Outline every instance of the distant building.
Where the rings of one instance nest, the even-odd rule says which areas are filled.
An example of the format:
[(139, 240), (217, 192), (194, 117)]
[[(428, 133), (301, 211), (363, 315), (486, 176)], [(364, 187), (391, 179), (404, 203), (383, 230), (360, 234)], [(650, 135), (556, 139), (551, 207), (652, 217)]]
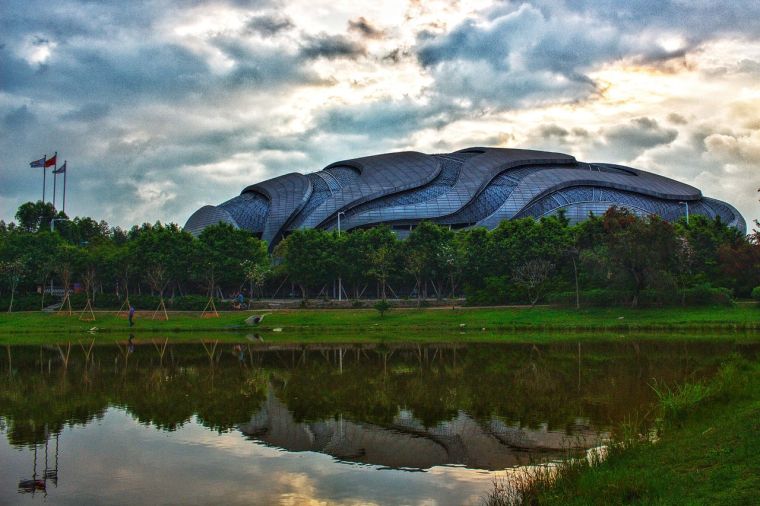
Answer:
[(696, 188), (649, 172), (613, 164), (580, 162), (570, 155), (521, 149), (469, 148), (452, 153), (429, 155), (417, 152), (389, 153), (336, 162), (317, 172), (308, 174), (290, 173), (249, 186), (238, 196), (217, 206), (204, 206), (190, 216), (184, 228), (197, 235), (207, 226), (222, 222), (247, 230), (274, 245), (291, 231), (302, 228), (337, 229), (339, 220), (341, 231), (387, 223), (402, 238), (420, 221), (427, 220), (456, 229), (477, 226), (493, 229), (503, 220), (526, 217), (538, 218), (556, 214), (562, 209), (572, 223), (586, 219), (590, 213), (600, 215), (612, 206), (627, 209), (640, 216), (655, 214), (671, 222), (687, 214), (720, 217), (723, 222), (745, 233), (746, 224), (738, 211), (727, 203), (706, 197)]

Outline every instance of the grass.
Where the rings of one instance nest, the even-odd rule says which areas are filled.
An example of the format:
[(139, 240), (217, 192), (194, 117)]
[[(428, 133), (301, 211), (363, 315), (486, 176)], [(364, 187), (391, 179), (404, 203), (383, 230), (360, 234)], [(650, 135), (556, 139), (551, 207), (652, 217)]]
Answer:
[(613, 445), (606, 460), (600, 463), (577, 459), (548, 472), (546, 468), (527, 479), (522, 475), (508, 475), (507, 480), (497, 483), (485, 502), (490, 505), (525, 504), (569, 505), (614, 504), (757, 504), (760, 487), (760, 363), (735, 359), (724, 365), (712, 381), (675, 388), (656, 386), (662, 418), (657, 441), (637, 440), (633, 443)]
[[(287, 310), (268, 311), (264, 321), (255, 330), (269, 333), (276, 327), (288, 333), (345, 333), (364, 334), (370, 331), (404, 332), (409, 334), (471, 331), (484, 329), (488, 332), (532, 331), (604, 331), (608, 332), (729, 330), (751, 331), (760, 330), (760, 309), (754, 306), (667, 308), (636, 309), (626, 308), (595, 308), (578, 310), (546, 307), (536, 307), (391, 309), (382, 317), (375, 309)], [(218, 318), (201, 318), (198, 312), (171, 312), (168, 321), (150, 319), (153, 312), (138, 312), (135, 327), (130, 330), (124, 315), (117, 317), (113, 311), (96, 313), (96, 322), (79, 321), (78, 314), (70, 317), (38, 312), (0, 313), (0, 340), (4, 337), (39, 333), (56, 334), (80, 333), (96, 326), (100, 332), (166, 332), (249, 331), (254, 329), (243, 324), (246, 317), (263, 311), (222, 312)]]

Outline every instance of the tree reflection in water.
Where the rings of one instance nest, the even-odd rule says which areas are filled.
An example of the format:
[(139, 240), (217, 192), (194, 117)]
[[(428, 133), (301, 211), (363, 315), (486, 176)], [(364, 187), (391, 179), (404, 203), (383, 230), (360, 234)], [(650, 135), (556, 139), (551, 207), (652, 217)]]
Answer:
[(271, 346), (254, 339), (235, 345), (208, 341), (201, 344), (172, 344), (165, 338), (133, 345), (77, 346), (8, 347), (0, 382), (0, 412), (10, 444), (34, 448), (57, 436), (65, 426), (85, 425), (102, 417), (109, 407), (121, 408), (139, 421), (170, 432), (193, 419), (214, 432), (238, 430), (253, 440), (292, 451), (319, 451), (343, 460), (400, 468), (423, 469), (442, 464), (460, 464), (481, 469), (498, 469), (594, 445), (634, 412), (647, 413), (654, 397), (648, 385), (653, 379), (670, 384), (711, 374), (728, 352), (757, 353), (753, 347), (722, 343), (631, 341), (615, 343), (565, 343), (541, 345), (497, 344), (293, 346)]

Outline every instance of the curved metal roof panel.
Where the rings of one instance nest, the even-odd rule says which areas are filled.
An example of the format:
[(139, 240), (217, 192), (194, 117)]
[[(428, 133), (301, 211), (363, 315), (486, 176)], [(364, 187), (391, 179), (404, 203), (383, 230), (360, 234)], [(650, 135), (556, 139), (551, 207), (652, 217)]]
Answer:
[(262, 239), (271, 244), (276, 241), (287, 221), (299, 211), (304, 206), (312, 191), (312, 184), (308, 178), (300, 173), (289, 173), (247, 187), (243, 192), (254, 191), (262, 193), (269, 198), (271, 204), (267, 221), (262, 234)]
[(557, 168), (537, 171), (522, 178), (507, 200), (493, 214), (478, 222), (478, 225), (493, 228), (501, 221), (512, 218), (534, 201), (551, 192), (573, 186), (598, 186), (633, 192), (669, 200), (698, 200), (702, 197), (700, 191), (688, 185), (644, 171), (631, 169), (636, 175), (630, 175), (575, 168)]
[(266, 198), (235, 198), (216, 207), (204, 206), (189, 218), (185, 228), (196, 235), (205, 227), (222, 221), (258, 233), (273, 247), (287, 231), (297, 228), (334, 228), (339, 213), (344, 213), (341, 224), (343, 230), (377, 224), (411, 224), (427, 219), (454, 226), (479, 225), (494, 229), (501, 221), (523, 216), (543, 216), (561, 209), (572, 209), (576, 217), (587, 211), (602, 213), (612, 205), (627, 206), (642, 214), (659, 214), (665, 219), (679, 219), (681, 202), (688, 203), (694, 213), (711, 217), (720, 216), (727, 224), (745, 232), (747, 223), (731, 205), (704, 197), (696, 188), (653, 173), (613, 164), (579, 162), (567, 154), (532, 150), (473, 147), (446, 154), (431, 155), (410, 151), (377, 155), (336, 162), (309, 176), (292, 173), (257, 183), (244, 189), (241, 196), (253, 192)]
[(318, 227), (335, 218), (337, 213), (370, 200), (394, 193), (421, 186), (429, 182), (439, 174), (441, 166), (438, 160), (431, 156), (412, 151), (371, 156), (334, 163), (324, 169), (339, 166), (355, 166), (361, 173), (359, 179), (353, 184), (344, 187), (331, 198), (322, 204), (301, 224), (307, 228)]
[(475, 152), (476, 156), (465, 159), (456, 183), (444, 194), (423, 203), (413, 205), (374, 210), (355, 217), (349, 217), (346, 221), (346, 230), (353, 227), (395, 220), (414, 220), (438, 218), (455, 213), (470, 202), (497, 175), (511, 168), (549, 163), (571, 164), (576, 162), (572, 156), (558, 153), (518, 149), (480, 148), (469, 148), (456, 153)]

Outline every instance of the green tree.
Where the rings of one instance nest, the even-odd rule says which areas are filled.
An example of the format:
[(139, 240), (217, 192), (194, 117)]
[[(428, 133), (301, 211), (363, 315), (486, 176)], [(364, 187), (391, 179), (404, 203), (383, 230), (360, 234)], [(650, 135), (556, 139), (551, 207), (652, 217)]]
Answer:
[(387, 290), (388, 282), (391, 276), (398, 271), (398, 267), (401, 262), (398, 257), (400, 252), (399, 243), (395, 235), (388, 226), (378, 226), (366, 231), (366, 236), (369, 269), (367, 273), (376, 279), (380, 285), (380, 293), (383, 300), (387, 298)]
[(11, 295), (8, 312), (12, 312), (15, 293), (18, 286), (21, 281), (27, 273), (27, 257), (20, 257), (13, 260), (0, 262), (0, 273), (7, 282)]
[(423, 221), (412, 231), (403, 245), (407, 271), (415, 277), (419, 297), (427, 297), (427, 291), (428, 283), (432, 283), (438, 299), (442, 296), (443, 286), (449, 277), (451, 266), (448, 262), (449, 258), (448, 251), (453, 248), (453, 232), (449, 229), (427, 221)]
[(299, 286), (304, 300), (308, 298), (309, 288), (319, 286), (329, 282), (336, 278), (337, 272), (336, 237), (333, 233), (315, 229), (306, 229), (293, 232), (275, 248), (274, 256), (281, 260), (281, 268), (293, 282)]
[(642, 220), (628, 211), (612, 207), (603, 217), (606, 234), (606, 242), (610, 265), (632, 293), (631, 306), (637, 306), (641, 292), (647, 285), (659, 280), (666, 274), (671, 272), (678, 248), (676, 236), (672, 226), (655, 215)]
[(51, 220), (57, 215), (56, 211), (52, 203), (43, 203), (41, 200), (36, 202), (27, 202), (21, 205), (18, 209), (15, 216), (18, 221), (21, 228), (28, 232), (36, 232), (49, 229)]
[(198, 239), (201, 247), (203, 261), (209, 270), (213, 270), (216, 283), (226, 292), (239, 291), (248, 277), (243, 266), (244, 262), (251, 261), (258, 265), (263, 265), (268, 259), (266, 244), (253, 236), (249, 232), (235, 228), (228, 224), (221, 223), (216, 225), (207, 227), (203, 230)]

